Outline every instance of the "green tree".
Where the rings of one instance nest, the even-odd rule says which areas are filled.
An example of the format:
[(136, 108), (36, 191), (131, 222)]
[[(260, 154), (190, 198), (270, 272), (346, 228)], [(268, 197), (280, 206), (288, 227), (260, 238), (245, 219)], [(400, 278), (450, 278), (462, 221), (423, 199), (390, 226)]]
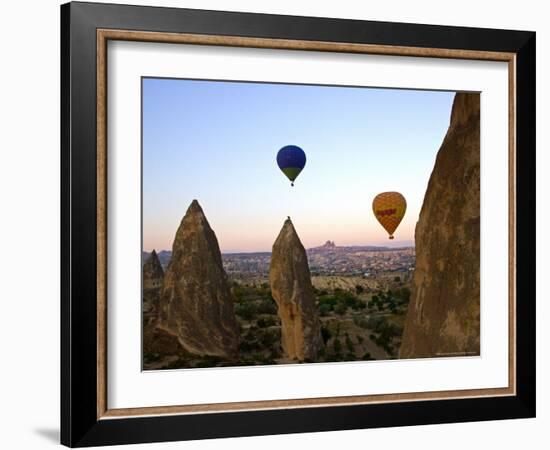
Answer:
[(332, 334), (327, 326), (322, 326), (321, 329), (321, 333), (324, 344), (325, 344), (325, 346), (332, 336)]
[(272, 315), (277, 314), (277, 306), (275, 302), (272, 298), (264, 298), (258, 303), (257, 308), (257, 313), (260, 314), (265, 314)]
[(342, 351), (342, 344), (339, 338), (335, 338), (333, 344), (334, 353), (337, 355), (341, 355)]
[(370, 352), (367, 351), (363, 356), (362, 359), (365, 360), (373, 360), (372, 356), (371, 356)]
[(346, 313), (347, 309), (345, 302), (338, 302), (334, 308), (334, 310), (335, 312), (340, 315), (344, 315)]
[(260, 317), (257, 321), (257, 326), (261, 328), (265, 328), (276, 325), (277, 321), (275, 317), (273, 316), (263, 316), (265, 317)]
[(258, 312), (256, 306), (253, 302), (244, 302), (235, 304), (234, 309), (235, 314), (240, 317), (244, 320), (251, 320), (255, 317)]
[(345, 342), (347, 349), (349, 353), (354, 353), (354, 345), (348, 333), (346, 333), (345, 336)]
[(399, 290), (398, 295), (398, 296), (402, 301), (404, 303), (408, 303), (410, 298), (411, 292), (409, 288), (407, 287), (403, 287)]
[(325, 316), (329, 315), (332, 309), (332, 306), (329, 304), (324, 303), (319, 305), (319, 313), (321, 316)]

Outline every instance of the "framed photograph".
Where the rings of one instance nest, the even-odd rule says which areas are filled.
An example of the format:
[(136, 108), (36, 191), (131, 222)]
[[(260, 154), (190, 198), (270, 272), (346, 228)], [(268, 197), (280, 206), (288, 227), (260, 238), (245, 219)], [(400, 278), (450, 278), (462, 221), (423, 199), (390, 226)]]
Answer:
[(535, 417), (535, 32), (70, 2), (61, 7), (61, 139), (62, 263), (61, 332), (61, 442), (70, 447)]

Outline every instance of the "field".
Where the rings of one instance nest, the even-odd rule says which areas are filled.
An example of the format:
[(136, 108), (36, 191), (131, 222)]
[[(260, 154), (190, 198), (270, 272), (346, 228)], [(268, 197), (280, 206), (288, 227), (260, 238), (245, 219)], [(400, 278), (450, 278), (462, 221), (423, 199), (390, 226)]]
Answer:
[[(327, 362), (390, 359), (397, 357), (403, 330), (404, 319), (410, 296), (410, 281), (407, 274), (394, 274), (381, 274), (376, 278), (333, 276), (312, 277), (324, 346), (317, 360), (308, 362)], [(284, 364), (294, 362), (284, 358), (282, 353), (280, 323), (277, 313), (277, 307), (272, 297), (267, 281), (244, 282), (240, 280), (232, 280), (232, 292), (235, 300), (234, 309), (240, 328), (239, 360), (233, 362), (215, 357), (198, 357), (184, 352), (172, 336), (156, 328), (153, 317), (144, 312), (144, 350), (143, 369), (173, 369), (199, 367)]]

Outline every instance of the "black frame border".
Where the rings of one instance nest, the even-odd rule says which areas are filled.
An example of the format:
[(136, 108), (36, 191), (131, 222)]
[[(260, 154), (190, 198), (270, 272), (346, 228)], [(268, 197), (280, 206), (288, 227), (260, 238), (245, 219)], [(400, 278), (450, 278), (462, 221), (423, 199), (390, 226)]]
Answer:
[[(74, 447), (307, 432), (534, 417), (536, 409), (535, 346), (535, 135), (535, 63), (536, 36), (533, 32), (290, 16), (74, 2), (61, 5), (61, 411), (61, 444)], [(516, 396), (401, 402), (344, 406), (316, 407), (107, 419), (97, 419), (97, 308), (96, 143), (96, 29), (112, 29), (318, 41), (503, 52), (516, 53)]]

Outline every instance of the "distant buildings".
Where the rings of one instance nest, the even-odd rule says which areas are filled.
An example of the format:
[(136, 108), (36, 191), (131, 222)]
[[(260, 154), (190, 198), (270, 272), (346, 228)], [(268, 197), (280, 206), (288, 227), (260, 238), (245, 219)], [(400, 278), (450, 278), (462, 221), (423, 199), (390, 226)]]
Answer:
[[(359, 246), (339, 247), (332, 241), (327, 241), (323, 246), (307, 249), (309, 266), (312, 275), (337, 276), (354, 276), (375, 277), (383, 273), (390, 273), (395, 272), (407, 274), (414, 270), (415, 262), (415, 247), (394, 248), (366, 246)], [(251, 278), (266, 278), (269, 271), (271, 252), (260, 252), (256, 253), (233, 253), (221, 254), (224, 268), (230, 277), (246, 279)], [(159, 252), (159, 258), (163, 267), (167, 267), (171, 254), (168, 250)]]
[[(312, 275), (337, 275), (373, 277), (380, 273), (393, 272), (399, 272), (408, 273), (415, 266), (415, 251), (413, 247), (394, 249), (382, 247), (337, 247), (332, 241), (328, 241), (322, 246), (307, 250), (309, 264)], [(248, 275), (256, 277), (261, 276), (267, 276), (269, 269), (270, 253), (252, 253), (248, 254), (226, 254), (222, 255), (224, 266), (229, 275), (233, 274)]]

